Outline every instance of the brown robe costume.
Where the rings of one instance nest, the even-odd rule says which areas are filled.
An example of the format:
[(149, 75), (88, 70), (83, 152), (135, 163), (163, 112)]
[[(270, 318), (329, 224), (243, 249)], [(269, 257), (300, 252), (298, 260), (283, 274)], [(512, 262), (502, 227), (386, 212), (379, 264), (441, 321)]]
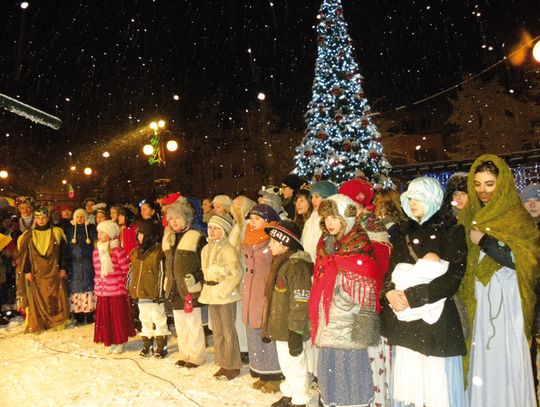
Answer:
[[(49, 329), (63, 324), (69, 318), (69, 308), (68, 297), (65, 282), (60, 276), (60, 270), (65, 268), (65, 240), (62, 229), (55, 227), (42, 230), (28, 230), (20, 237), (18, 242), (19, 248), (18, 277), (21, 281), (18, 285), (21, 304), (28, 307), (26, 323), (26, 332), (37, 332), (44, 329)], [(32, 273), (32, 282), (27, 281), (23, 275), (27, 273)]]

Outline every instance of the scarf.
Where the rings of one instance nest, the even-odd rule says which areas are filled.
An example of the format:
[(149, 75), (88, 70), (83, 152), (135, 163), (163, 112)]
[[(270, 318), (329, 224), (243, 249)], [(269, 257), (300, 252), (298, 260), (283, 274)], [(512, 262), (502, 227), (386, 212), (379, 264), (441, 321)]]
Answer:
[(309, 314), (312, 327), (312, 342), (314, 342), (317, 334), (319, 320), (319, 304), (322, 297), (322, 304), (325, 316), (325, 324), (329, 323), (329, 312), (332, 302), (335, 284), (338, 273), (342, 274), (341, 285), (352, 301), (359, 304), (367, 312), (379, 312), (381, 308), (379, 301), (379, 295), (383, 281), (383, 274), (378, 272), (378, 268), (373, 257), (373, 249), (370, 241), (361, 224), (357, 222), (353, 229), (335, 242), (333, 250), (326, 248), (325, 238), (321, 238), (317, 246), (317, 257), (315, 265), (313, 284), (309, 300)]
[(98, 252), (101, 265), (101, 278), (105, 278), (113, 270), (113, 266), (112, 261), (110, 255), (110, 249), (111, 251), (115, 248), (120, 246), (119, 240), (117, 239), (105, 242), (99, 241), (98, 240), (96, 245)]
[(264, 229), (267, 227), (273, 226), (277, 224), (274, 220), (269, 223), (265, 223), (263, 227), (257, 230), (252, 229), (250, 224), (247, 225), (245, 232), (244, 243), (249, 246), (252, 246), (265, 241), (270, 238), (266, 233)]
[[(476, 309), (475, 290), (475, 280), (479, 280), (484, 286), (488, 284), (494, 273), (500, 269), (501, 265), (497, 263), (490, 257), (485, 255), (479, 263), (480, 250), (479, 246), (472, 243), (470, 239), (470, 232), (472, 228), (476, 228), (509, 246), (514, 258), (525, 328), (525, 334), (530, 341), (533, 315), (536, 298), (534, 290), (536, 281), (540, 274), (538, 265), (540, 257), (539, 232), (533, 220), (523, 207), (511, 172), (507, 165), (497, 156), (486, 154), (476, 159), (470, 170), (467, 183), (469, 200), (467, 206), (459, 213), (459, 222), (465, 226), (468, 251), (466, 271), (458, 292), (466, 307), (470, 321), (474, 321)], [(496, 189), (491, 200), (483, 206), (475, 193), (474, 182), (475, 169), (483, 162), (489, 160), (495, 164), (499, 171), (497, 179)], [(471, 342), (470, 336), (467, 341), (467, 355), (464, 359), (465, 378), (467, 373)]]

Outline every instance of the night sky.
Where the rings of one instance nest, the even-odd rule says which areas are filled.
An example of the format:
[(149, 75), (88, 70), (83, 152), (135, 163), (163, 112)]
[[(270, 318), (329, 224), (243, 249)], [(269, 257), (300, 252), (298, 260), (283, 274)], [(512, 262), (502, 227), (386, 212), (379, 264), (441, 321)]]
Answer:
[[(264, 92), (270, 105), (285, 125), (299, 129), (304, 128), (303, 115), (310, 100), (317, 46), (315, 28), (320, 0), (212, 0), (120, 0), (116, 1), (30, 0), (28, 8), (22, 10), (20, 1), (2, 0), (0, 35), (0, 91), (61, 118), (64, 126), (57, 132), (5, 111), (0, 112), (0, 144), (37, 142), (47, 151), (56, 150), (62, 158), (80, 143), (105, 140), (141, 127), (158, 116), (182, 128), (184, 123), (226, 126), (233, 124), (237, 113), (255, 104), (258, 92)], [(377, 110), (388, 110), (428, 96), (459, 82), (466, 73), (479, 71), (502, 58), (519, 41), (521, 29), (525, 28), (534, 36), (540, 34), (540, 14), (537, 0), (429, 1), (343, 0), (344, 11), (360, 68), (366, 80), (366, 94)], [(504, 64), (499, 69), (504, 74)]]

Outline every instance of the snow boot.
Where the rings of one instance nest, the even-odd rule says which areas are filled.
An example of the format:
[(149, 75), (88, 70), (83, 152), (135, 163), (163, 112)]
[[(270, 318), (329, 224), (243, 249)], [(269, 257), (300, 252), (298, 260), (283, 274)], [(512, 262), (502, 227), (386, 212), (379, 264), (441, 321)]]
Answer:
[(162, 359), (166, 357), (168, 353), (167, 344), (167, 336), (156, 336), (156, 344), (157, 344), (154, 357), (158, 359)]
[(223, 371), (218, 375), (215, 377), (219, 380), (225, 381), (229, 381), (237, 377), (240, 373), (240, 369), (223, 369)]
[(147, 358), (151, 357), (153, 353), (153, 348), (152, 350), (153, 342), (153, 338), (143, 337), (142, 336), (143, 343), (143, 347), (140, 353), (139, 354), (140, 357)]
[(282, 398), (275, 402), (271, 404), (271, 407), (287, 407), (291, 406), (291, 404), (292, 398), (283, 396)]

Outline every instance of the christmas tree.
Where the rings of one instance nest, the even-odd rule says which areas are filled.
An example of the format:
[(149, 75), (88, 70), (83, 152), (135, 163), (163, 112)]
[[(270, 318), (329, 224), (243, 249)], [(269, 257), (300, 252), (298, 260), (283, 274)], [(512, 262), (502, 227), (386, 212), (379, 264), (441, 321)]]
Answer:
[(316, 180), (327, 179), (338, 183), (356, 177), (361, 170), (372, 183), (384, 183), (391, 168), (383, 153), (380, 134), (370, 119), (370, 108), (363, 90), (364, 80), (353, 57), (352, 39), (347, 32), (347, 25), (343, 16), (343, 9), (340, 0), (323, 0), (318, 16), (318, 55), (316, 63), (314, 83), (312, 88), (313, 96), (305, 116), (307, 128), (305, 137), (297, 148), (295, 157), (296, 163), (295, 173)]

